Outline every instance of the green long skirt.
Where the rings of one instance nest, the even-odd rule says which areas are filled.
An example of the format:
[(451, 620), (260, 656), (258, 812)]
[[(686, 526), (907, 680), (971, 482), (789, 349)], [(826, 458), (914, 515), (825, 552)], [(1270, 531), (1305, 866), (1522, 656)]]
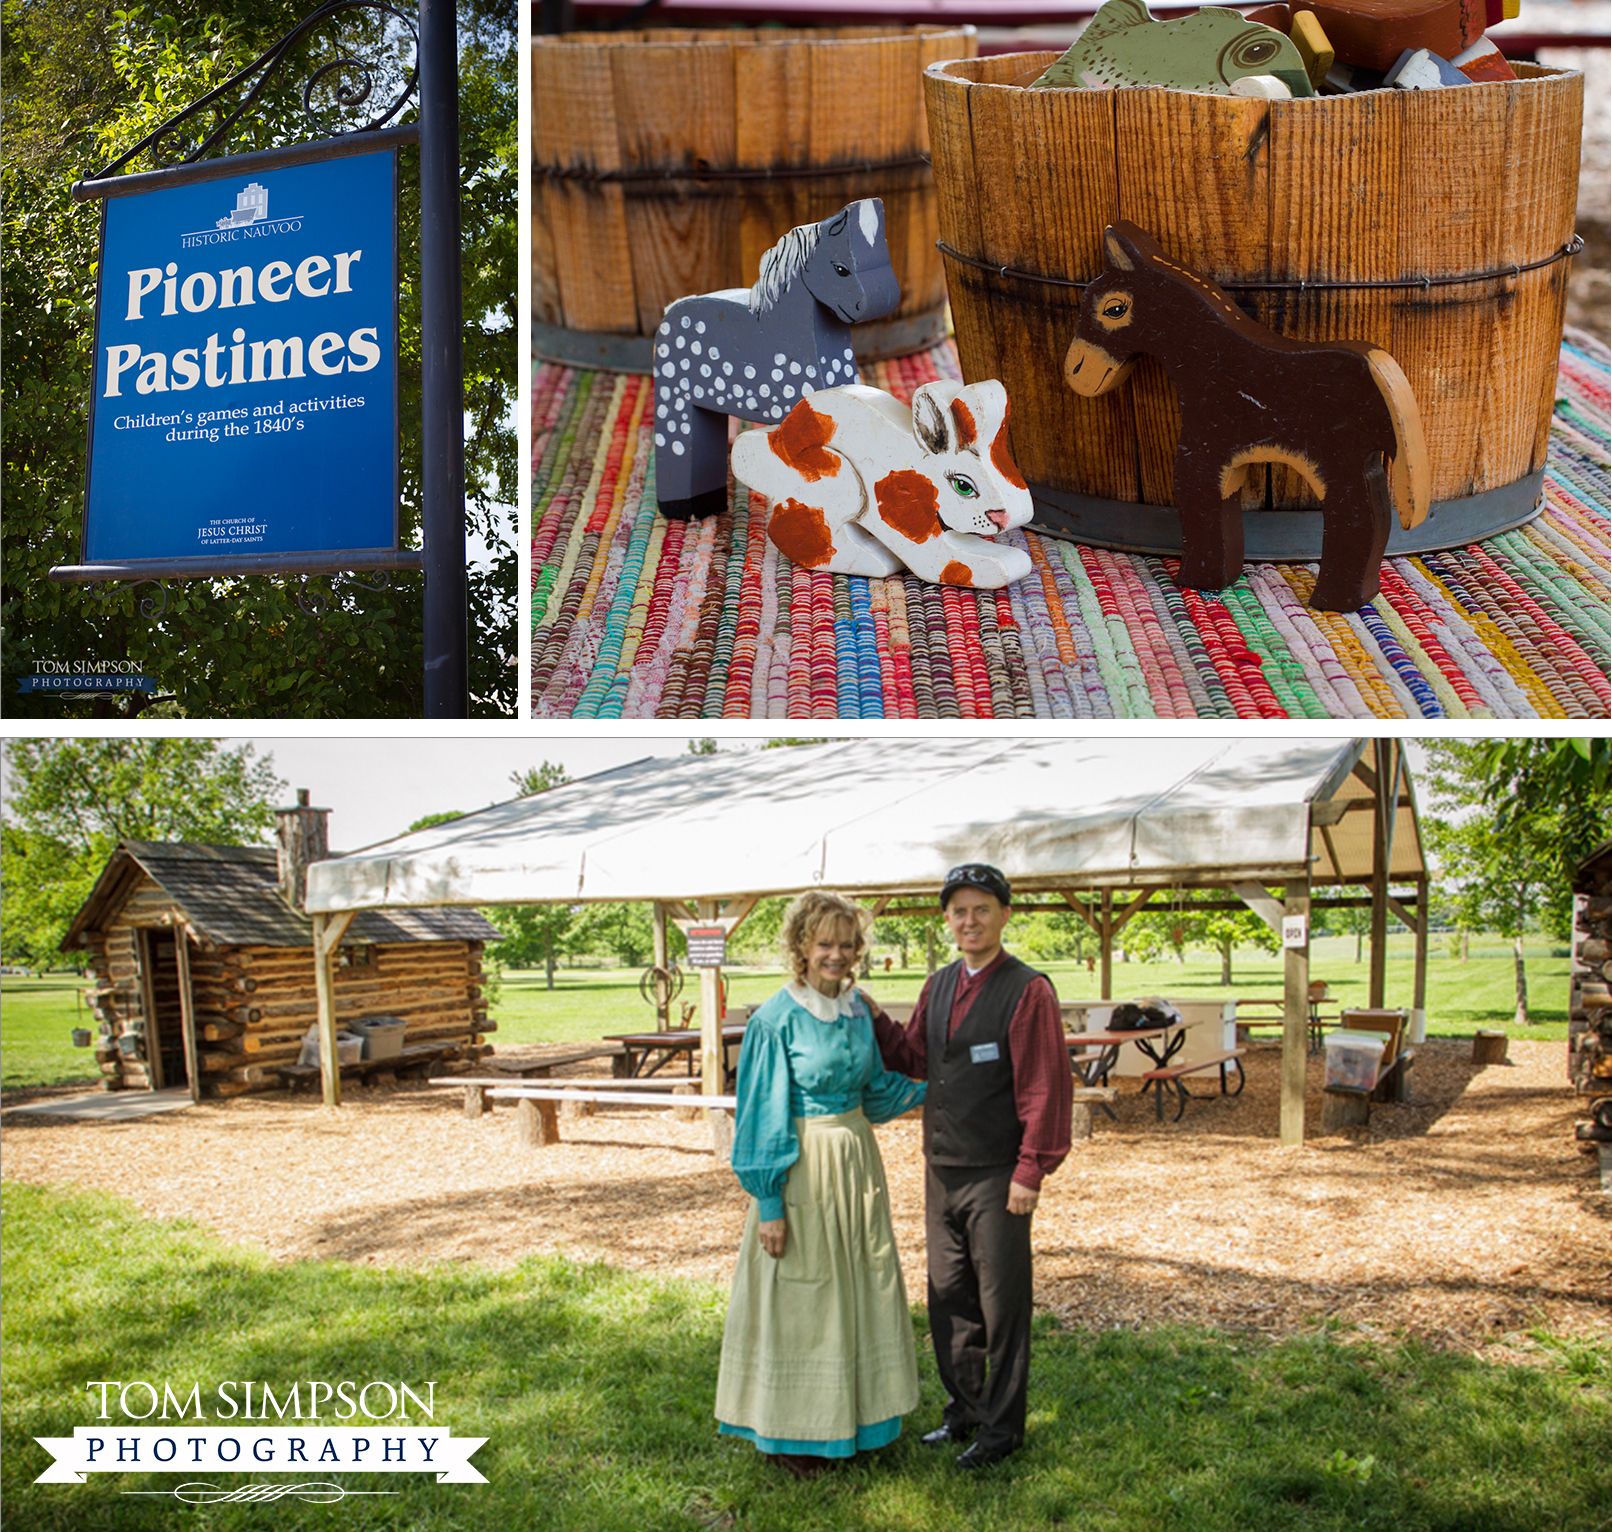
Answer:
[(764, 1450), (840, 1456), (888, 1442), (899, 1432), (900, 1417), (917, 1407), (918, 1389), (913, 1331), (891, 1225), (885, 1174), (875, 1138), (862, 1111), (795, 1120), (802, 1151), (784, 1186), (787, 1232), (785, 1254), (776, 1260), (761, 1249), (754, 1201), (744, 1230), (727, 1313), (715, 1409), (724, 1432), (747, 1437)]

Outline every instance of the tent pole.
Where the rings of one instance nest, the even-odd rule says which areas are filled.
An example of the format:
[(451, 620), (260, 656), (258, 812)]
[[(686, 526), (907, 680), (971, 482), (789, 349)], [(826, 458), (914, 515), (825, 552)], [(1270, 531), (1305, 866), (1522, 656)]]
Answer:
[(1284, 890), (1284, 917), (1303, 916), (1306, 922), (1306, 944), (1301, 948), (1284, 948), (1284, 1004), (1283, 1047), (1280, 1104), (1280, 1142), (1285, 1146), (1302, 1146), (1304, 1139), (1308, 1017), (1310, 878), (1287, 880)]
[(314, 958), (323, 1102), (334, 1108), (341, 1105), (339, 1061), (337, 1053), (334, 986), (332, 961), (356, 912), (348, 911), (329, 915), (316, 913), (312, 917), (312, 941)]
[(652, 906), (653, 965), (659, 971), (655, 983), (655, 1002), (658, 1030), (667, 1030), (670, 1023), (670, 1002), (668, 982), (664, 976), (667, 970), (669, 957), (666, 904), (661, 901), (653, 901)]
[(1369, 1007), (1380, 1010), (1385, 1004), (1388, 871), (1388, 826), (1396, 810), (1397, 784), (1393, 753), (1397, 746), (1393, 740), (1375, 741), (1376, 764), (1376, 812), (1374, 816), (1370, 938)]
[(1414, 1041), (1420, 1042), (1425, 1036), (1425, 1017), (1429, 936), (1429, 881), (1425, 873), (1416, 882), (1417, 897), (1413, 1002), (1413, 1011), (1410, 1021)]
[[(721, 1032), (720, 1000), (721, 968), (701, 967), (699, 971), (700, 977), (701, 1053), (702, 1094), (719, 1096), (723, 1091), (723, 1050)], [(720, 922), (720, 906), (717, 900), (703, 899), (698, 901), (697, 911), (701, 924), (715, 925)]]
[(1112, 948), (1113, 926), (1113, 894), (1111, 889), (1104, 889), (1102, 898), (1100, 942), (1101, 964), (1101, 999), (1106, 1001), (1112, 998)]
[(192, 1102), (200, 1101), (200, 1068), (189, 957), (187, 928), (182, 924), (174, 927), (176, 963), (181, 1015), (182, 1044), (189, 1081), (189, 1092)]

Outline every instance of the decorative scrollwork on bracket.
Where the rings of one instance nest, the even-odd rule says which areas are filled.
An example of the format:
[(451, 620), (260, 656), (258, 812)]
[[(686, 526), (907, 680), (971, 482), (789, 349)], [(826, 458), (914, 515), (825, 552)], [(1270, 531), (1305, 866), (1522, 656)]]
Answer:
[(299, 587), (292, 590), (292, 595), (300, 609), (310, 617), (321, 618), (327, 613), (341, 586), (345, 584), (372, 591), (385, 591), (391, 588), (389, 571), (375, 571), (375, 581), (364, 580), (349, 572), (335, 572), (328, 574), (329, 590), (309, 586), (313, 576), (303, 576)]
[[(329, 608), (331, 593), (321, 589), (310, 589), (309, 581), (312, 576), (303, 576), (299, 587), (292, 592), (297, 605), (306, 614), (317, 619), (323, 617)], [(311, 602), (305, 599), (305, 595), (311, 597)]]
[[(413, 95), (418, 78), (418, 36), (412, 17), (381, 0), (331, 0), (284, 35), (255, 61), (169, 119), (89, 180), (113, 177), (144, 151), (159, 168), (196, 162), (225, 141), (239, 120), (255, 105), (269, 83), (285, 66), (298, 45), (325, 23), (346, 12), (373, 12), (379, 19), (379, 33), (351, 46), (337, 42), (341, 55), (319, 64), (302, 91), (302, 108), (315, 132), (331, 137), (381, 128), (395, 117)], [(367, 121), (345, 127), (332, 124), (337, 113), (350, 113), (369, 102), (384, 69), (401, 76), (404, 53), (408, 59), (407, 78), (389, 102), (382, 102)], [(242, 88), (247, 92), (217, 127), (198, 140), (198, 126), (226, 107)], [(396, 60), (389, 64), (379, 56), (386, 49), (390, 17), (407, 33), (395, 39)], [(330, 105), (316, 106), (315, 94), (323, 88), (330, 92)], [(366, 47), (375, 55), (367, 59), (358, 55), (358, 47)]]
[(139, 613), (150, 621), (162, 616), (167, 608), (168, 593), (166, 584), (162, 579), (150, 578), (124, 582), (112, 581), (92, 581), (85, 588), (96, 599), (106, 604), (124, 590), (135, 591), (143, 584), (150, 584), (156, 587), (156, 596), (136, 597)]

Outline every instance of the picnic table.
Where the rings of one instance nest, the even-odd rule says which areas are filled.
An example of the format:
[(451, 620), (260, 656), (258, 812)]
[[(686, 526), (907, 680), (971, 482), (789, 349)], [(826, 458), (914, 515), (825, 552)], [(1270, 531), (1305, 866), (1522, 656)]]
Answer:
[[(1087, 1087), (1104, 1087), (1125, 1043), (1133, 1043), (1156, 1066), (1142, 1074), (1142, 1094), (1154, 1093), (1157, 1120), (1162, 1121), (1164, 1091), (1174, 1090), (1179, 1104), (1172, 1120), (1179, 1121), (1191, 1096), (1184, 1083), (1184, 1076), (1218, 1066), (1221, 1094), (1240, 1094), (1245, 1081), (1240, 1059), (1244, 1050), (1239, 1047), (1180, 1064), (1171, 1063), (1187, 1041), (1187, 1030), (1202, 1023), (1196, 1019), (1186, 1019), (1161, 1026), (1132, 1030), (1106, 1030), (1067, 1034), (1065, 1039), (1077, 1077)], [(1228, 1092), (1227, 1065), (1237, 1070), (1237, 1090)], [(1113, 1119), (1114, 1114), (1106, 1102), (1096, 1103)]]
[[(686, 1060), (686, 1073), (692, 1077), (701, 1043), (701, 1032), (691, 1027), (648, 1032), (610, 1035), (603, 1040), (620, 1045), (621, 1054), (611, 1062), (614, 1077), (628, 1079), (652, 1076), (681, 1055)], [(734, 1075), (734, 1066), (728, 1061), (732, 1048), (741, 1041), (746, 1027), (740, 1024), (724, 1024), (721, 1030), (724, 1061), (724, 1084), (730, 1083)]]

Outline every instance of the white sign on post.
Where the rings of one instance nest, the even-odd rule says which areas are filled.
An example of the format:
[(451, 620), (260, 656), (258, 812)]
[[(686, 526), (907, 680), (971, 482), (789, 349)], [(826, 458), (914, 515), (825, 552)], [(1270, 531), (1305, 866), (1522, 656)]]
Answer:
[(724, 926), (690, 926), (686, 928), (687, 949), (690, 966), (698, 968), (720, 968), (725, 966), (725, 946), (727, 933)]
[(1303, 915), (1283, 916), (1282, 925), (1283, 948), (1289, 950), (1306, 948), (1308, 939), (1307, 917)]

